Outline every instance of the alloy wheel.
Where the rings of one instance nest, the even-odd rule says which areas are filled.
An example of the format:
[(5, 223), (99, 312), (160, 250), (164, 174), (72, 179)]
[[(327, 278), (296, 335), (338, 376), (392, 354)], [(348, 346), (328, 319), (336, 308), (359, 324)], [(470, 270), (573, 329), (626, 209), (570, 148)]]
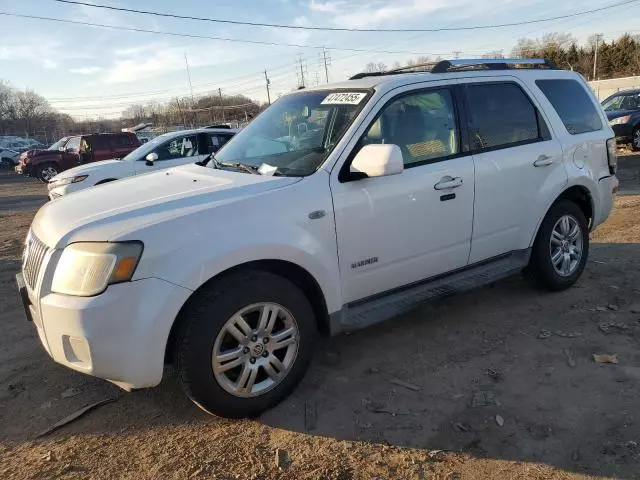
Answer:
[(54, 167), (49, 166), (44, 168), (41, 171), (41, 178), (47, 182), (48, 182), (59, 173), (57, 171)]
[(549, 250), (551, 258), (551, 262), (556, 273), (561, 276), (567, 277), (573, 274), (579, 266), (583, 251), (583, 234), (577, 219), (570, 215), (564, 215), (557, 220), (552, 230), (549, 246)]
[(249, 305), (237, 312), (226, 321), (215, 340), (212, 355), (212, 366), (215, 378), (219, 385), (230, 394), (243, 398), (253, 397), (263, 394), (276, 387), (287, 376), (295, 361), (299, 344), (299, 330), (296, 320), (290, 312), (279, 304), (266, 302)]

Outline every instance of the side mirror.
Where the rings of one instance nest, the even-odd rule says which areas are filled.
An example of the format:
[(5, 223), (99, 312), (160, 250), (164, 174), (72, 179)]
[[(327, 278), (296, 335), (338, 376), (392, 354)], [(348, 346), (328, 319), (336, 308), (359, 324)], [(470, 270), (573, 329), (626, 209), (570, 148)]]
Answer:
[(377, 177), (400, 174), (404, 168), (404, 163), (401, 150), (397, 145), (391, 144), (371, 144), (363, 147), (356, 155), (351, 164), (350, 171), (357, 178)]
[(146, 162), (146, 166), (154, 166), (154, 162), (158, 160), (158, 156), (157, 153), (153, 152), (151, 153), (149, 153), (145, 158)]

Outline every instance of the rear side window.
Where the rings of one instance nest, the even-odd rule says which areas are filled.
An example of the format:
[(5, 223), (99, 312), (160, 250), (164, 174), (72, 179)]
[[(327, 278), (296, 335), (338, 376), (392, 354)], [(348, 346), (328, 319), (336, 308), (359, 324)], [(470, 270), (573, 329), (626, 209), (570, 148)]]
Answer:
[(117, 138), (117, 146), (122, 147), (126, 147), (131, 146), (134, 144), (133, 139), (133, 137), (128, 135), (118, 135)]
[(209, 134), (207, 142), (207, 153), (214, 153), (218, 151), (223, 145), (229, 141), (232, 135), (228, 134)]
[(556, 111), (569, 133), (574, 135), (589, 132), (596, 131), (602, 129), (602, 124), (601, 119), (591, 98), (584, 88), (578, 81), (569, 79), (551, 79), (547, 80), (537, 80), (536, 84), (545, 95)]
[(544, 131), (539, 127), (539, 117), (535, 108), (527, 96), (520, 87), (512, 83), (488, 83), (486, 84), (470, 84), (465, 87), (466, 98), (469, 112), (469, 126), (472, 149), (476, 151), (510, 147), (542, 140)]

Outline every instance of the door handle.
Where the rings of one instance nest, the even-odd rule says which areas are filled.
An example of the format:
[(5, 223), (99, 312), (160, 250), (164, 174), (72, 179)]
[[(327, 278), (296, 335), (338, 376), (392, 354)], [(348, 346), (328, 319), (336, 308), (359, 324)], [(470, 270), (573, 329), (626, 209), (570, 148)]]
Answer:
[(550, 157), (546, 155), (543, 154), (538, 157), (538, 159), (532, 164), (536, 167), (541, 167), (548, 166), (554, 163), (554, 160)]
[(451, 189), (459, 187), (463, 185), (463, 181), (461, 177), (457, 177), (445, 176), (439, 182), (434, 185), (434, 189), (438, 190), (442, 190)]

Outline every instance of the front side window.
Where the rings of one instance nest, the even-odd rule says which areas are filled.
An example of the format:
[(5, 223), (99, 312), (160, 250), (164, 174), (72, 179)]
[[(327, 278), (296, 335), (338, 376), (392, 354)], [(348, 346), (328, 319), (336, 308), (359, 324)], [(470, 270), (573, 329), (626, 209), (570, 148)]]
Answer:
[(59, 150), (64, 147), (67, 142), (69, 139), (69, 137), (63, 137), (51, 145), (47, 150)]
[(424, 163), (459, 153), (458, 131), (456, 127), (455, 113), (451, 93), (448, 89), (443, 89), (404, 95), (394, 100), (384, 107), (360, 141), (360, 147), (370, 144), (395, 144), (401, 149), (405, 166)]
[(80, 143), (80, 137), (73, 137), (66, 143), (65, 148), (67, 150), (77, 151), (79, 149)]
[(158, 161), (175, 159), (179, 158), (190, 157), (198, 154), (197, 143), (197, 135), (190, 135), (188, 136), (176, 138), (163, 144), (154, 150), (153, 150), (158, 156)]
[[(256, 168), (264, 164), (275, 168), (275, 175), (304, 176), (314, 173), (326, 159), (368, 99), (368, 91), (343, 91), (327, 90), (307, 91), (303, 90), (283, 97), (262, 113), (217, 153), (216, 158), (220, 163), (239, 163)], [(206, 166), (214, 169), (219, 163), (211, 162)]]
[(470, 84), (465, 87), (465, 91), (469, 113), (469, 127), (472, 149), (476, 151), (514, 146), (539, 140), (542, 136), (539, 128), (537, 111), (521, 88), (512, 83), (488, 83), (486, 84)]
[(591, 98), (583, 86), (575, 80), (565, 79), (550, 79), (546, 80), (537, 80), (536, 84), (547, 98), (559, 116), (568, 132), (573, 135), (595, 131), (602, 129), (602, 121)]

